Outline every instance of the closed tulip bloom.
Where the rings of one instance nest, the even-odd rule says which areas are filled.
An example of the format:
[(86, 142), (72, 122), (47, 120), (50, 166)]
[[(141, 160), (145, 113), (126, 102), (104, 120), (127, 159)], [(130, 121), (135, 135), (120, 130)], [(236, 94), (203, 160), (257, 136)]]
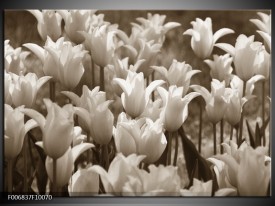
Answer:
[(144, 170), (138, 169), (136, 175), (135, 173), (129, 176), (127, 181), (123, 188), (123, 195), (127, 196), (130, 195), (159, 196), (178, 196), (181, 187), (180, 182), (180, 178), (178, 174), (178, 168), (173, 166), (165, 166), (161, 165), (157, 166), (153, 165), (149, 165), (148, 172)]
[(83, 169), (80, 169), (72, 175), (70, 183), (68, 186), (68, 191), (70, 196), (84, 196), (97, 195), (99, 191), (99, 174), (94, 171), (92, 165), (91, 167)]
[(174, 59), (168, 70), (164, 67), (163, 66), (157, 67), (159, 66), (153, 66), (152, 68), (159, 72), (168, 82), (170, 86), (175, 85), (178, 87), (183, 87), (184, 89), (183, 94), (184, 96), (187, 92), (189, 88), (190, 83), (192, 76), (200, 72), (199, 70), (192, 70), (192, 67), (184, 62), (178, 62), (178, 61)]
[(123, 92), (121, 96), (122, 104), (127, 114), (134, 118), (140, 116), (144, 110), (149, 101), (150, 94), (159, 86), (165, 82), (161, 80), (156, 80), (150, 83), (150, 85), (146, 88), (145, 89), (144, 77), (143, 73), (137, 73), (130, 71), (129, 70), (126, 80), (118, 78), (115, 78), (113, 81), (115, 82), (122, 88)]
[(268, 33), (270, 36), (271, 34), (271, 14), (268, 15), (268, 14), (261, 12), (256, 13), (258, 14), (258, 15), (261, 19), (262, 20), (258, 19), (250, 19), (251, 22), (257, 26), (257, 27), (260, 31)]
[(109, 167), (108, 171), (97, 165), (93, 166), (95, 170), (100, 176), (106, 193), (109, 194), (117, 195), (121, 195), (123, 190), (122, 189), (125, 184), (128, 180), (128, 176), (132, 174), (135, 174), (138, 167), (138, 166), (144, 157), (145, 156), (138, 156), (135, 154), (130, 155), (127, 157), (124, 156), (120, 153), (118, 153), (114, 159), (112, 161)]
[(64, 31), (65, 29), (66, 34), (71, 41), (77, 44), (83, 43), (82, 42), (86, 39), (84, 39), (83, 35), (80, 34), (79, 31), (88, 31), (90, 26), (90, 18), (93, 14), (96, 11), (94, 10), (58, 10), (57, 12), (61, 15), (65, 22)]
[(61, 22), (62, 18), (56, 11), (52, 10), (41, 10), (43, 11), (35, 10), (28, 10), (30, 13), (34, 15), (34, 16), (37, 20), (37, 26), (38, 32), (43, 40), (45, 41), (47, 39), (47, 35), (48, 36), (55, 41), (56, 40), (60, 37), (62, 33), (61, 26)]
[(165, 90), (164, 88), (160, 87), (157, 89), (160, 94), (161, 97), (164, 105), (163, 110), (160, 115), (160, 117), (164, 123), (164, 127), (167, 131), (172, 132), (177, 131), (188, 117), (188, 105), (192, 99), (200, 95), (200, 94), (196, 92), (192, 92), (182, 97), (183, 93), (183, 87), (178, 87), (174, 85), (169, 87), (169, 91)]
[(25, 124), (24, 121), (24, 115), (20, 110), (20, 108), (17, 108), (13, 109), (10, 105), (5, 104), (5, 125), (4, 131), (5, 129), (4, 148), (4, 152), (5, 156), (4, 157), (9, 160), (16, 158), (18, 156), (22, 149), (24, 140), (26, 133), (35, 127), (38, 126), (34, 120), (28, 120)]
[(48, 113), (46, 118), (36, 111), (31, 109), (25, 109), (22, 111), (36, 121), (39, 125), (42, 131), (43, 135), (43, 146), (45, 153), (53, 159), (57, 159), (61, 157), (67, 150), (71, 144), (74, 137), (73, 107), (69, 104), (64, 106), (63, 108), (59, 107), (57, 104), (52, 102), (48, 99), (43, 99), (46, 106)]
[[(64, 154), (56, 160), (56, 183), (57, 187), (62, 187), (68, 183), (72, 175), (72, 173), (74, 169), (74, 163), (75, 161), (79, 156), (81, 154), (87, 150), (93, 147), (94, 147), (94, 145), (89, 143), (83, 143), (80, 145), (78, 145), (72, 148), (68, 147)], [(47, 156), (45, 163), (46, 170), (49, 178), (52, 182), (53, 180), (53, 159), (49, 156)], [(45, 149), (44, 145), (43, 143), (43, 146)]]
[(21, 73), (18, 77), (16, 74), (12, 74), (12, 85), (10, 85), (10, 89), (9, 90), (11, 97), (13, 105), (16, 107), (23, 105), (26, 107), (31, 108), (34, 103), (36, 99), (37, 94), (40, 89), (51, 77), (47, 76), (42, 77), (38, 79), (38, 77), (33, 73), (27, 73), (25, 76)]
[(214, 45), (218, 47), (229, 53), (233, 58), (233, 60), (235, 67), (236, 74), (244, 81), (247, 81), (256, 74), (256, 72), (260, 64), (262, 63), (263, 59), (261, 56), (261, 52), (264, 48), (261, 42), (254, 42), (254, 36), (247, 37), (246, 35), (242, 34), (240, 35), (239, 35), (236, 42), (235, 47), (229, 44), (225, 43), (219, 43)]
[(226, 109), (224, 114), (224, 118), (230, 125), (234, 126), (238, 123), (239, 123), (241, 116), (242, 111), (242, 107), (244, 103), (241, 98), (240, 95), (237, 90), (231, 90), (229, 95), (228, 97), (228, 101), (226, 104)]
[(234, 31), (230, 29), (226, 28), (223, 28), (215, 32), (214, 36), (213, 34), (212, 27), (212, 22), (211, 18), (207, 17), (204, 22), (201, 18), (196, 18), (196, 21), (192, 21), (191, 23), (193, 27), (193, 29), (189, 29), (182, 34), (187, 35), (188, 35), (192, 36), (191, 41), (191, 46), (195, 54), (199, 57), (203, 59), (204, 59), (210, 56), (212, 52), (214, 44), (215, 44), (218, 39), (225, 35), (229, 34), (234, 33)]
[(219, 55), (221, 56), (215, 55), (212, 57), (215, 59), (211, 60), (207, 60), (203, 61), (210, 67), (210, 74), (213, 79), (216, 79), (220, 81), (225, 81), (226, 85), (228, 85), (231, 79), (233, 69), (231, 65), (233, 60), (233, 58), (228, 54), (224, 54), (226, 55)]

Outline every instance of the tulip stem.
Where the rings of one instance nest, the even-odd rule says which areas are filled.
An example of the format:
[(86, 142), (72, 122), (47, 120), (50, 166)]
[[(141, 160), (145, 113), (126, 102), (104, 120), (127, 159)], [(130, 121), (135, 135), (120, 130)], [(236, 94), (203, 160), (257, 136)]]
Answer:
[(213, 123), (213, 134), (214, 140), (213, 138), (214, 142), (214, 155), (216, 155), (216, 123)]
[(230, 135), (230, 140), (232, 140), (233, 136), (233, 132), (234, 128), (231, 124)]
[(91, 64), (92, 80), (92, 88), (96, 87), (95, 86), (95, 68), (96, 66), (92, 59), (90, 60), (92, 61)]
[(167, 142), (168, 146), (167, 144), (168, 149), (167, 160), (167, 165), (170, 165), (171, 163), (171, 154), (172, 140), (173, 136), (172, 132), (169, 132), (168, 143)]
[(13, 174), (13, 160), (8, 160), (7, 165), (7, 175), (8, 189), (8, 193), (12, 193), (13, 183), (13, 176), (12, 178)]
[[(265, 94), (266, 96), (265, 91), (265, 81), (263, 81), (262, 84), (262, 123), (264, 126), (265, 118)], [(263, 146), (267, 145), (266, 144), (265, 129), (263, 128), (264, 129), (263, 132)]]
[(27, 142), (28, 134), (27, 133), (24, 140), (23, 151), (24, 167), (23, 165), (24, 169), (24, 181), (23, 186), (24, 190), (22, 191), (27, 192), (28, 192), (28, 163), (27, 158), (28, 160), (27, 156), (28, 152), (27, 147), (28, 147)]
[(57, 192), (56, 179), (56, 175), (57, 163), (57, 159), (53, 159), (53, 183), (52, 181), (53, 185), (53, 188), (52, 186), (53, 193), (56, 192)]
[(104, 144), (106, 145), (103, 145), (104, 155), (103, 157), (105, 158), (105, 169), (108, 170), (109, 166), (109, 157), (108, 148), (108, 144)]
[(201, 104), (199, 104), (199, 110), (200, 108), (199, 112), (200, 112), (199, 116), (200, 114), (199, 119), (199, 136), (198, 145), (198, 149), (199, 153), (201, 153), (201, 149), (202, 135), (202, 117), (203, 109)]
[[(242, 141), (243, 127), (244, 110), (244, 107), (243, 107), (241, 115), (240, 124), (240, 132), (239, 137), (237, 141), (237, 143), (239, 147)], [(246, 86), (246, 81), (243, 81), (243, 97), (245, 96)]]
[(52, 79), (49, 84), (50, 88), (49, 87), (50, 91), (50, 98), (52, 102), (55, 102), (55, 83)]
[(176, 166), (177, 164), (178, 149), (179, 145), (178, 138), (178, 134), (176, 130), (174, 133), (173, 131), (173, 134), (175, 138), (175, 149), (174, 158), (173, 165)]
[(224, 120), (222, 119), (220, 123), (220, 153), (223, 154), (223, 148), (222, 144), (224, 140), (223, 133), (224, 135)]
[(100, 67), (100, 89), (101, 91), (105, 91), (104, 76), (104, 67)]
[[(89, 164), (90, 160), (90, 152), (91, 151), (87, 150), (87, 166)], [(87, 134), (87, 143), (90, 143), (90, 135), (88, 131)]]
[[(152, 73), (152, 77), (151, 82), (153, 82), (155, 78), (155, 72), (153, 71)], [(154, 102), (155, 99), (154, 90), (152, 92), (152, 101)]]

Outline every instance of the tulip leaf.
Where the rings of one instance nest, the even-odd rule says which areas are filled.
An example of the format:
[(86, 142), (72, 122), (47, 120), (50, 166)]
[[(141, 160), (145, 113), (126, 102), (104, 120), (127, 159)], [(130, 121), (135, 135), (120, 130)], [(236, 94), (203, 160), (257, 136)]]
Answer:
[(255, 135), (251, 128), (251, 127), (246, 119), (246, 123), (249, 136), (250, 143), (251, 147), (255, 148), (253, 149), (257, 148), (255, 146)]
[(270, 116), (268, 116), (268, 117), (263, 123), (262, 127), (260, 129), (262, 130), (260, 131), (262, 136), (263, 136), (266, 128), (269, 123), (270, 119)]
[(255, 148), (259, 146), (261, 146), (261, 142), (262, 136), (260, 132), (260, 128), (258, 122), (256, 123), (255, 134)]
[(194, 171), (195, 167), (194, 163), (197, 161), (198, 161), (198, 175), (199, 179), (201, 179), (206, 182), (207, 181), (212, 179), (212, 173), (210, 168), (206, 160), (200, 155), (195, 146), (192, 142), (193, 141), (189, 140), (185, 134), (184, 130), (182, 127), (178, 130), (180, 137), (181, 135), (182, 144), (185, 158), (188, 175), (188, 176), (191, 181), (192, 175), (192, 171)]

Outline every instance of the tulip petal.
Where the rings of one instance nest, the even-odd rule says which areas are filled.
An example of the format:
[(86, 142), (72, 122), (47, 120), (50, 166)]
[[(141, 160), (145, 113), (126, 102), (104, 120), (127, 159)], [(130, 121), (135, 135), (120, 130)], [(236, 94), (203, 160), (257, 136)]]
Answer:
[(215, 192), (215, 196), (224, 196), (222, 197), (227, 196), (237, 196), (237, 190), (233, 188), (222, 188)]
[(24, 128), (25, 126), (25, 134), (31, 130), (32, 129), (38, 126), (38, 124), (35, 120), (31, 119), (26, 122)]
[(27, 43), (22, 45), (27, 48), (33, 52), (42, 62), (43, 64), (45, 60), (45, 54), (44, 56), (45, 51), (44, 49), (36, 44), (31, 43)]
[(37, 89), (38, 90), (48, 81), (53, 77), (49, 76), (43, 76), (45, 77), (40, 77), (42, 78), (38, 79), (37, 84), (37, 87), (36, 85)]
[(130, 45), (123, 45), (123, 47), (127, 48), (129, 50), (133, 57), (136, 57), (138, 54), (137, 50), (132, 46)]
[(100, 175), (101, 179), (102, 182), (106, 193), (109, 193), (118, 192), (114, 190), (112, 183), (112, 179), (111, 178), (113, 177), (109, 177), (108, 173), (100, 166), (96, 165), (93, 166), (93, 171), (94, 171)]
[(168, 74), (168, 72), (166, 68), (162, 66), (151, 66), (151, 68), (158, 72), (162, 75), (163, 75), (163, 77), (167, 78)]
[(79, 95), (78, 97), (74, 92), (66, 91), (61, 91), (61, 93), (67, 96), (73, 103), (74, 104), (77, 106), (79, 106), (81, 102), (80, 97), (79, 99)]
[(176, 22), (169, 22), (165, 24), (164, 27), (164, 31), (165, 33), (174, 28), (181, 26), (181, 24)]
[(35, 144), (41, 148), (44, 149), (43, 142), (44, 141), (37, 141)]
[(269, 48), (270, 51), (271, 49), (271, 35), (268, 34), (268, 33), (261, 31), (257, 31), (262, 37), (266, 43)]
[(76, 114), (84, 120), (88, 127), (90, 127), (91, 123), (91, 119), (88, 111), (87, 110), (80, 107), (75, 107), (75, 114)]
[(236, 55), (235, 54), (235, 49), (232, 45), (225, 43), (217, 43), (213, 45), (223, 50), (228, 53), (232, 56)]
[(208, 90), (203, 87), (199, 85), (191, 85), (190, 88), (199, 93), (200, 93), (203, 98), (204, 98), (205, 102), (209, 102), (209, 101), (211, 97), (211, 95)]
[(213, 36), (213, 43), (214, 43), (220, 38), (225, 35), (229, 34), (234, 33), (234, 30), (226, 28), (221, 28), (223, 29), (219, 29), (218, 32), (217, 30)]
[(44, 116), (35, 110), (31, 109), (27, 109), (23, 108), (25, 109), (20, 109), (21, 112), (35, 120), (39, 125), (41, 127), (42, 131), (45, 125), (46, 120)]
[(168, 97), (168, 91), (162, 87), (158, 87), (157, 90), (160, 95), (161, 99), (162, 99), (163, 105), (164, 107), (167, 103)]
[(94, 145), (90, 143), (84, 143), (77, 145), (72, 148), (71, 153), (72, 151), (73, 162), (75, 162), (75, 161), (80, 155), (81, 154), (87, 150), (94, 147)]
[(131, 84), (130, 86), (129, 82), (125, 81), (124, 79), (118, 78), (114, 78), (113, 81), (118, 84), (121, 88), (126, 94), (128, 96), (130, 95), (131, 91)]
[(26, 10), (29, 12), (37, 19), (38, 23), (43, 24), (44, 22), (43, 16), (41, 11), (37, 10)]
[(263, 31), (264, 32), (268, 32), (266, 30), (266, 26), (261, 20), (257, 19), (250, 19), (250, 23), (251, 22), (257, 26), (259, 30)]
[(261, 80), (263, 80), (266, 78), (262, 75), (255, 75), (249, 79), (246, 83), (246, 88), (245, 95), (251, 95), (253, 91), (255, 86), (254, 85), (255, 83)]
[(145, 90), (145, 98), (146, 104), (148, 103), (150, 95), (153, 91), (154, 90), (161, 85), (165, 83), (165, 81), (161, 80), (156, 80), (152, 82), (151, 82), (147, 88)]
[(136, 72), (141, 65), (145, 62), (147, 61), (145, 59), (141, 59), (139, 60), (138, 60), (132, 68), (130, 68), (131, 71)]

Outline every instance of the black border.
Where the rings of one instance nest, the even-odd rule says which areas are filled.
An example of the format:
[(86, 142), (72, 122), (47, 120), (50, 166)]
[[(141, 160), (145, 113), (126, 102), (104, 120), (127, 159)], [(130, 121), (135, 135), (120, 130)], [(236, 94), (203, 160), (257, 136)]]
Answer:
[[(3, 28), (3, 15), (5, 9), (93, 9), (116, 10), (189, 10), (232, 10), (267, 9), (272, 11), (272, 0), (189, 0), (108, 0), (33, 0), (1, 0), (1, 7), (2, 15), (0, 15), (0, 26)], [(102, 197), (80, 198), (53, 198), (53, 200), (47, 202), (33, 201), (9, 202), (5, 201), (0, 205), (13, 204), (27, 205), (34, 204), (40, 204), (49, 205), (51, 204), (66, 205), (70, 204), (77, 205), (81, 204), (86, 205), (166, 205), (266, 205), (272, 205), (274, 197), (273, 186), (273, 179), (272, 177), (271, 193), (271, 197), (263, 198), (247, 198), (243, 197), (237, 198), (228, 198), (224, 197), (218, 198), (194, 198), (158, 197), (148, 197), (144, 198), (132, 197)], [(2, 64), (2, 68), (4, 68), (3, 57), (3, 46), (4, 44), (3, 29), (0, 32), (2, 40), (0, 43), (1, 48), (0, 53), (0, 61)], [(0, 105), (2, 109), (0, 111), (0, 119), (4, 122), (3, 115), (4, 107), (3, 102), (4, 96), (1, 92), (0, 99)], [(275, 106), (272, 100), (271, 109), (271, 121), (272, 125), (271, 130), (271, 134), (274, 134), (274, 123), (272, 120), (274, 115), (273, 106)], [(0, 162), (3, 162), (3, 144), (0, 144)], [(0, 75), (1, 91), (3, 91), (4, 85), (3, 75)], [(0, 174), (0, 187), (3, 183), (3, 170), (1, 167)], [(0, 126), (0, 133), (2, 137), (4, 137), (3, 122)], [(273, 81), (271, 81), (271, 98), (275, 95), (273, 88)], [(271, 78), (274, 79), (275, 72), (271, 71)], [(272, 141), (271, 149), (275, 147), (274, 143), (275, 141)], [(272, 164), (272, 171), (274, 171), (274, 164)], [(272, 62), (274, 62), (274, 57), (272, 54)], [(272, 48), (275, 46), (272, 40)], [(0, 188), (0, 192), (2, 192), (2, 188)], [(0, 200), (1, 204), (4, 200)], [(0, 194), (0, 199), (3, 197)], [(272, 16), (272, 23), (274, 18)], [(274, 155), (272, 153), (272, 160)]]

